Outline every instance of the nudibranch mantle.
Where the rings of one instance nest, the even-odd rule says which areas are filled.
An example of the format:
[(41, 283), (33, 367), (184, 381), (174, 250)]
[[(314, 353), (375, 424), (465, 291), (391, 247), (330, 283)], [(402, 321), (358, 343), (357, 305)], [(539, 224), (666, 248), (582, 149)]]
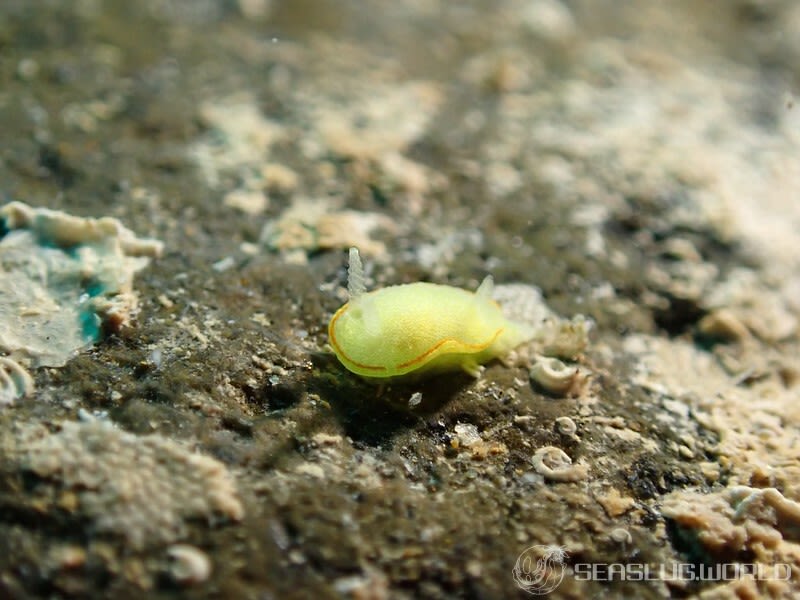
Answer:
[(444, 371), (462, 369), (476, 376), (480, 373), (479, 365), (502, 355), (534, 337), (533, 327), (507, 320), (496, 302), (491, 298), (493, 287), (492, 277), (487, 277), (475, 293), (454, 287), (423, 282), (393, 286), (370, 292), (365, 291), (363, 271), (357, 249), (351, 247), (350, 254), (348, 289), (351, 299), (334, 314), (328, 328), (329, 340), (337, 357), (347, 369), (365, 378), (376, 379), (402, 378)]

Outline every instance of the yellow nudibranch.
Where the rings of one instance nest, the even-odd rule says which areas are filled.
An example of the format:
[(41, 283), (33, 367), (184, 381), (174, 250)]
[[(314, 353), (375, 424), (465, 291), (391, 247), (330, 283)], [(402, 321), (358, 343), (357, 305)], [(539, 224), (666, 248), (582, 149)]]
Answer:
[(462, 369), (476, 377), (481, 373), (480, 364), (505, 354), (533, 337), (534, 328), (505, 319), (498, 304), (492, 300), (493, 282), (490, 276), (486, 277), (475, 293), (449, 286), (422, 282), (393, 286), (366, 293), (362, 266), (357, 248), (351, 248), (349, 256), (348, 289), (350, 300), (332, 316), (328, 330), (330, 344), (341, 363), (349, 370), (363, 377), (376, 380), (403, 378), (445, 371)]

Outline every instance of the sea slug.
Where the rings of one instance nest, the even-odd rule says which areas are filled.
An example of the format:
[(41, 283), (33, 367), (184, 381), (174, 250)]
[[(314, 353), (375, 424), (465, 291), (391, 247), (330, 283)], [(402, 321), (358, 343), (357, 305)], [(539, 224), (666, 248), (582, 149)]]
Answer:
[(337, 357), (347, 369), (363, 377), (376, 380), (403, 378), (461, 369), (477, 377), (481, 372), (481, 364), (507, 353), (514, 348), (533, 338), (533, 328), (507, 319), (496, 302), (492, 300), (493, 280), (488, 275), (474, 293), (455, 287), (422, 282), (393, 286), (367, 293), (364, 283), (363, 270), (357, 249), (351, 247), (349, 257), (348, 302), (335, 313), (329, 324), (329, 341)]

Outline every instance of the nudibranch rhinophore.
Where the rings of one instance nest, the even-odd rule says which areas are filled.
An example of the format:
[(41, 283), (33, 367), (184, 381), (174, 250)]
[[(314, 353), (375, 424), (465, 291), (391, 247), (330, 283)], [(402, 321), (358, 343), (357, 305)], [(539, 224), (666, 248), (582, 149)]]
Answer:
[(481, 371), (479, 365), (506, 353), (534, 337), (533, 327), (507, 320), (496, 301), (492, 300), (493, 280), (488, 275), (474, 293), (455, 287), (422, 282), (393, 286), (366, 293), (362, 266), (357, 248), (351, 248), (349, 256), (348, 289), (350, 300), (333, 315), (328, 328), (329, 340), (337, 357), (347, 369), (365, 378), (387, 380), (461, 369), (477, 377)]

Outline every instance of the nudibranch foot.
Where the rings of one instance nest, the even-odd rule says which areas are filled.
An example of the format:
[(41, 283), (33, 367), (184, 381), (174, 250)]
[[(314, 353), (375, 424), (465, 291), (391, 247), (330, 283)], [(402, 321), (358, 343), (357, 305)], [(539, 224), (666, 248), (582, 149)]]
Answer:
[(462, 370), (476, 379), (480, 378), (485, 370), (484, 366), (480, 365), (472, 359), (466, 359), (461, 363)]

